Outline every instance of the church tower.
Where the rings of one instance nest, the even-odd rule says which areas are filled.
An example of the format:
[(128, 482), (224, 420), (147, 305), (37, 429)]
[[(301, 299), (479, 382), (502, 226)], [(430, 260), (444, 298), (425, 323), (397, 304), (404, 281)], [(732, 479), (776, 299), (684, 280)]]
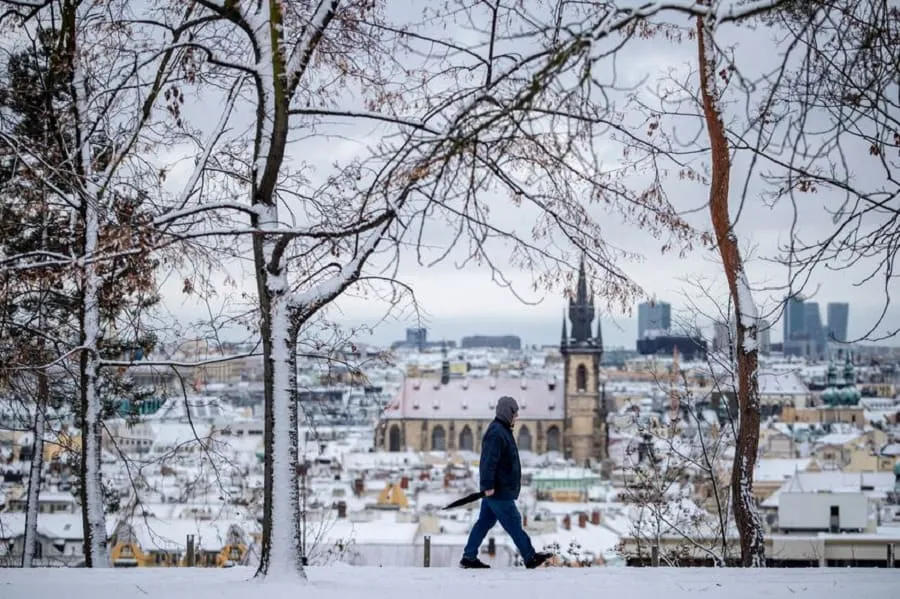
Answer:
[(599, 368), (603, 352), (601, 325), (598, 317), (596, 336), (592, 335), (591, 326), (596, 314), (593, 297), (588, 291), (584, 262), (582, 258), (579, 270), (576, 295), (569, 300), (568, 313), (571, 335), (567, 331), (567, 324), (565, 314), (563, 319), (561, 349), (565, 365), (565, 381), (564, 404), (565, 412), (564, 443), (565, 455), (580, 464), (586, 463), (589, 459), (606, 459), (606, 417), (605, 406), (600, 406)]

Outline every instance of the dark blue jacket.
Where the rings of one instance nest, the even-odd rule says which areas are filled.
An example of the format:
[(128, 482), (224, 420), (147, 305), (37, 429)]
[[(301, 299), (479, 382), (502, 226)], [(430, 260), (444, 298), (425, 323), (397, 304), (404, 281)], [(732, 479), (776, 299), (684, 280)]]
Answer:
[(517, 446), (510, 426), (496, 418), (488, 427), (483, 437), (480, 463), (479, 468), (481, 491), (494, 489), (493, 499), (513, 500), (518, 498), (521, 485), (521, 468)]

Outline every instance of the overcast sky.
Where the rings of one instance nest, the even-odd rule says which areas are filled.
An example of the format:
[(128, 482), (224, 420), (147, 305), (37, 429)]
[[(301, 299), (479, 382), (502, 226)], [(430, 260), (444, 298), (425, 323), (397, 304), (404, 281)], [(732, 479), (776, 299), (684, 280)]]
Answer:
[[(506, 273), (529, 304), (523, 303), (507, 290), (492, 282), (489, 271), (472, 267), (457, 271), (450, 259), (430, 269), (420, 268), (410, 254), (401, 261), (400, 278), (414, 289), (423, 320), (431, 339), (457, 339), (470, 334), (518, 334), (527, 343), (557, 343), (565, 304), (562, 286), (546, 291), (532, 291), (530, 274), (510, 269)], [(610, 217), (603, 239), (609, 244), (644, 256), (642, 261), (621, 264), (648, 297), (670, 302), (679, 318), (706, 322), (717, 317), (727, 296), (717, 250), (699, 246), (683, 257), (660, 253), (660, 243), (633, 226), (622, 225), (616, 217)], [(751, 197), (742, 209), (737, 227), (749, 277), (761, 310), (777, 321), (778, 300), (784, 296), (788, 274), (785, 268), (771, 262), (788, 238), (792, 212), (786, 201), (772, 208), (754, 196), (751, 182)], [(884, 304), (884, 279), (857, 286), (865, 271), (862, 264), (853, 270), (834, 272), (821, 267), (803, 291), (819, 304), (824, 323), (826, 302), (850, 302), (849, 333), (850, 338), (866, 333)], [(635, 84), (644, 79), (640, 94), (650, 99), (656, 78), (673, 67), (683, 74), (697, 55), (693, 42), (675, 43), (658, 38), (629, 46), (623, 83)], [(345, 297), (338, 301), (330, 315), (342, 324), (355, 325), (379, 323), (372, 335), (361, 335), (358, 341), (384, 344), (403, 338), (405, 327), (421, 324), (410, 309), (398, 310), (382, 321), (388, 305), (370, 296), (365, 298)], [(369, 125), (365, 131), (346, 132), (340, 137), (314, 139), (290, 147), (290, 159), (322, 165), (364, 152), (367, 141), (377, 138), (379, 129)], [(778, 47), (762, 45), (758, 41), (771, 38), (767, 32), (729, 32), (719, 35), (735, 46), (739, 61), (748, 71), (761, 70), (778, 57)], [(616, 307), (606, 310), (603, 289), (597, 289), (606, 345), (633, 347), (636, 336), (636, 304), (631, 315)], [(701, 230), (710, 230), (704, 187), (673, 181), (667, 185), (667, 192), (678, 209), (690, 212), (689, 221)], [(805, 240), (819, 239), (833, 227), (825, 207), (841, 200), (821, 193), (799, 209)], [(181, 293), (181, 280), (174, 276), (163, 286), (166, 305), (183, 320), (205, 317), (205, 309)], [(526, 223), (532, 215), (498, 197), (492, 209), (504, 223)], [(740, 194), (748, 164), (740, 159), (733, 166), (732, 193)], [(255, 286), (246, 268), (235, 266), (230, 273), (247, 292)], [(900, 307), (892, 306), (878, 334), (900, 326)], [(772, 341), (781, 341), (781, 323), (772, 328)], [(865, 178), (868, 169), (863, 161), (856, 172)], [(172, 182), (180, 181), (177, 169), (169, 175)], [(460, 26), (460, 37), (475, 35)], [(900, 288), (894, 281), (890, 288), (896, 295)]]

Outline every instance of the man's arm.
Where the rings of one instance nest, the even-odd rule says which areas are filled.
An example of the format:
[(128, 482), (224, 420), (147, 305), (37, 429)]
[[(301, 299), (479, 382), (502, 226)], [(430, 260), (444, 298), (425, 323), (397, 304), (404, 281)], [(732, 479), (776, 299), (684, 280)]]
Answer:
[(502, 450), (502, 440), (495, 434), (488, 433), (483, 440), (481, 456), (479, 465), (480, 485), (480, 490), (485, 492), (487, 496), (493, 495), (497, 465), (499, 461)]

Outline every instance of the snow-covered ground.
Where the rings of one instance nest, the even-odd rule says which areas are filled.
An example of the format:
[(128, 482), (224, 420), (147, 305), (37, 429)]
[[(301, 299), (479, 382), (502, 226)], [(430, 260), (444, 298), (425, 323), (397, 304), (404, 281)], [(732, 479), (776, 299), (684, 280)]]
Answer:
[(0, 596), (4, 599), (32, 599), (42, 597), (63, 597), (67, 599), (142, 599), (156, 597), (167, 599), (412, 599), (418, 597), (433, 599), (458, 599), (475, 595), (501, 599), (527, 599), (572, 598), (590, 596), (630, 599), (685, 599), (696, 596), (734, 599), (777, 598), (843, 599), (850, 596), (868, 599), (896, 598), (899, 578), (896, 570), (852, 568), (767, 569), (583, 568), (545, 568), (535, 571), (516, 569), (469, 571), (452, 568), (374, 568), (336, 566), (308, 569), (308, 583), (287, 583), (270, 580), (263, 583), (251, 580), (253, 571), (246, 568), (222, 569), (142, 569), (128, 570), (46, 569), (40, 570), (0, 569)]

